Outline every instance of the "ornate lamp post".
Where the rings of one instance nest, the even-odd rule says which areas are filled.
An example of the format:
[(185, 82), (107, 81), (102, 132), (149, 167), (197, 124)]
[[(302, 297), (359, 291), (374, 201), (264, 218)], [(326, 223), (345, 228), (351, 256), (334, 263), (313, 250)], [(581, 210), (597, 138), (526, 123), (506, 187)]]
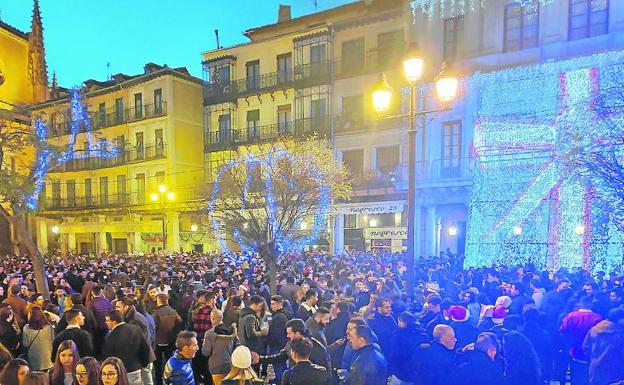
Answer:
[(175, 200), (175, 194), (173, 191), (169, 191), (168, 186), (162, 184), (158, 186), (158, 193), (154, 192), (155, 193), (150, 194), (150, 199), (154, 202), (158, 202), (163, 204), (162, 227), (162, 247), (163, 253), (166, 249), (167, 239), (167, 231), (166, 227), (167, 223), (166, 202), (171, 202)]

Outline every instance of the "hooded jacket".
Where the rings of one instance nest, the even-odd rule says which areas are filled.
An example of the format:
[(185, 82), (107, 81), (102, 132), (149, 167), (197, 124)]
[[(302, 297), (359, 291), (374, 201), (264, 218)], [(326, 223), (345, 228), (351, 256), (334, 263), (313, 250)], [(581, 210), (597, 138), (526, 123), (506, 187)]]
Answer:
[(261, 352), (262, 348), (261, 320), (251, 308), (245, 307), (241, 312), (238, 327), (238, 335), (240, 344), (246, 346), (252, 351), (257, 352)]
[(223, 374), (228, 374), (231, 368), (231, 355), (237, 345), (236, 329), (223, 324), (219, 324), (205, 333), (202, 348), (202, 355), (208, 358), (209, 372), (214, 375)]

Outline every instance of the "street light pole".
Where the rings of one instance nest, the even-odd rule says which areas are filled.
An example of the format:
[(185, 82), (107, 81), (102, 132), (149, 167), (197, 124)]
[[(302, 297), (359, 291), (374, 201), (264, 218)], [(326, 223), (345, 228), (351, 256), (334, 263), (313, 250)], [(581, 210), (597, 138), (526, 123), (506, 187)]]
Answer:
[(416, 138), (417, 130), (416, 121), (417, 115), (416, 110), (417, 86), (416, 82), (410, 82), (409, 93), (409, 103), (408, 118), (409, 122), (408, 133), (408, 170), (409, 174), (408, 179), (408, 208), (407, 227), (408, 237), (406, 269), (408, 286), (407, 288), (409, 297), (413, 296), (415, 269), (415, 231), (416, 225), (414, 220), (416, 212), (416, 188), (415, 183), (416, 165), (415, 161), (416, 155)]

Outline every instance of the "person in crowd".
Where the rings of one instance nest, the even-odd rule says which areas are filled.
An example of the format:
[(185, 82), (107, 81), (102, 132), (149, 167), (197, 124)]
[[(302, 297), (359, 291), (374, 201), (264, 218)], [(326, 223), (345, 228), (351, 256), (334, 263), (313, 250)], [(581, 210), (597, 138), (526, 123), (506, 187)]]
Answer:
[(505, 369), (504, 368), (505, 378), (504, 385), (538, 385), (541, 381), (540, 366), (536, 352), (528, 339), (522, 334), (515, 331), (511, 331), (503, 336), (503, 346)]
[[(221, 385), (221, 382), (231, 369), (231, 356), (236, 346), (237, 336), (236, 323), (229, 326), (222, 322), (223, 318), (222, 312), (218, 309), (214, 309), (211, 314), (211, 322), (214, 327), (205, 333), (204, 340), (202, 346), (202, 355), (208, 358), (208, 366), (214, 385)], [(276, 377), (278, 372), (275, 368)]]
[[(348, 371), (350, 369), (352, 361), (355, 359), (356, 353), (352, 345), (352, 341), (355, 337), (355, 330), (360, 326), (365, 326), (366, 324), (365, 320), (361, 318), (356, 317), (349, 320), (346, 330), (346, 336), (347, 344), (346, 342), (341, 363), (341, 368)], [(376, 343), (376, 337), (374, 342), (372, 343)]]
[(195, 385), (195, 380), (191, 363), (199, 348), (197, 340), (197, 333), (190, 331), (180, 331), (177, 336), (175, 342), (176, 350), (171, 358), (169, 358), (166, 364), (163, 375), (164, 384), (172, 385)]
[(72, 340), (76, 345), (80, 356), (92, 356), (94, 351), (93, 343), (91, 335), (87, 331), (82, 329), (85, 319), (81, 311), (75, 308), (70, 308), (64, 315), (64, 317), (67, 321), (67, 327), (54, 338), (52, 350), (52, 354), (56, 355), (59, 345), (66, 340)]
[[(286, 324), (291, 317), (293, 308), (285, 309), (284, 304), (284, 296), (276, 295), (271, 298), (270, 306), (272, 314), (272, 320), (270, 324), (267, 339), (269, 354), (275, 354), (284, 348), (288, 340), (286, 333)], [(273, 364), (276, 379), (281, 379), (285, 369), (285, 364), (281, 362)]]
[(385, 357), (391, 357), (392, 341), (393, 335), (397, 332), (398, 328), (397, 324), (392, 314), (392, 306), (390, 300), (382, 297), (377, 299), (375, 306), (376, 310), (372, 318), (367, 323), (368, 325), (373, 331), (377, 337), (377, 341)]
[(443, 324), (435, 325), (433, 332), (433, 338), (432, 342), (423, 344), (419, 347), (414, 356), (414, 367), (416, 371), (420, 376), (423, 385), (441, 385), (448, 384), (453, 369), (457, 363), (458, 357), (454, 349), (457, 341), (454, 331), (450, 326)]
[(356, 357), (352, 362), (349, 372), (348, 381), (348, 385), (377, 385), (386, 383), (388, 375), (388, 365), (386, 359), (378, 348), (373, 343), (375, 338), (372, 329), (367, 326), (360, 326), (355, 329), (354, 337), (351, 342), (354, 350), (357, 352)]
[(106, 337), (102, 351), (103, 357), (118, 357), (121, 361), (124, 368), (124, 376), (130, 385), (143, 385), (141, 374), (141, 369), (148, 366), (149, 362), (151, 348), (148, 343), (140, 327), (125, 322), (121, 313), (116, 310), (112, 310), (106, 317), (107, 325), (111, 331)]
[(387, 358), (390, 373), (391, 373), (400, 380), (402, 384), (411, 384), (415, 382), (417, 374), (412, 367), (414, 359), (414, 354), (420, 345), (426, 342), (427, 338), (422, 329), (417, 323), (417, 319), (415, 315), (407, 311), (400, 313), (398, 320), (398, 329), (392, 337), (391, 344), (392, 348), (391, 353)]
[(524, 324), (519, 330), (531, 343), (535, 350), (540, 363), (540, 369), (543, 383), (547, 383), (550, 379), (552, 375), (552, 370), (554, 355), (554, 351), (552, 339), (550, 333), (542, 327), (540, 319), (540, 314), (539, 310), (533, 307), (530, 307), (523, 312)]
[(226, 308), (223, 312), (223, 320), (224, 324), (228, 325), (237, 324), (240, 318), (241, 311), (242, 311), (241, 307), (243, 304), (241, 297), (235, 296), (230, 299)]
[(258, 296), (252, 296), (249, 301), (249, 306), (242, 310), (238, 326), (238, 335), (240, 344), (248, 347), (252, 351), (258, 353), (262, 352), (263, 343), (262, 342), (262, 337), (267, 336), (269, 331), (268, 327), (263, 327), (261, 321), (261, 317), (260, 317), (264, 307), (264, 301), (262, 297)]
[(610, 310), (607, 318), (591, 328), (586, 337), (583, 344), (583, 350), (589, 360), (589, 368), (588, 372), (589, 382), (592, 385), (606, 385), (618, 382), (624, 380), (624, 344), (624, 308), (618, 307)]
[(49, 377), (46, 372), (38, 371), (31, 371), (26, 374), (20, 384), (21, 385), (49, 385), (50, 383)]
[(5, 365), (0, 373), (0, 384), (5, 385), (22, 385), (23, 379), (25, 375), (29, 373), (30, 369), (28, 364), (25, 360), (18, 358), (12, 359)]
[(299, 288), (295, 283), (295, 278), (289, 275), (286, 279), (286, 284), (282, 285), (278, 291), (279, 295), (286, 300), (291, 304), (291, 310), (295, 311), (298, 310), (292, 307), (294, 306), (298, 306), (296, 299), (297, 292)]
[(73, 372), (74, 376), (74, 380), (73, 385), (99, 385), (99, 371), (100, 367), (96, 359), (92, 357), (83, 357), (77, 362)]
[[(69, 296), (70, 306), (66, 307), (64, 314), (67, 314), (68, 310), (75, 309), (80, 311), (84, 319), (83, 323), (81, 326), (82, 329), (86, 331), (90, 334), (92, 334), (95, 327), (96, 322), (93, 314), (89, 308), (83, 304), (83, 297), (80, 293), (76, 293)], [(55, 330), (56, 330), (57, 334), (61, 332), (67, 327), (68, 321), (66, 317), (61, 317), (61, 318)]]
[(94, 286), (91, 290), (91, 299), (88, 303), (88, 307), (94, 315), (95, 324), (92, 336), (93, 338), (95, 353), (96, 357), (101, 357), (101, 349), (103, 345), (105, 337), (108, 332), (105, 319), (107, 314), (111, 311), (111, 304), (109, 300), (104, 297), (101, 286)]
[(478, 329), (469, 322), (470, 316), (468, 309), (462, 306), (452, 305), (447, 313), (450, 319), (450, 325), (454, 330), (457, 341), (457, 345), (460, 349), (469, 344), (474, 342), (478, 334)]
[(532, 291), (531, 297), (537, 309), (541, 309), (542, 302), (544, 298), (546, 291), (543, 287), (540, 278), (533, 278), (530, 282), (530, 287)]
[(15, 318), (15, 314), (16, 314), (11, 306), (4, 305), (4, 306), (0, 308), (0, 343), (9, 350), (12, 356), (18, 356), (21, 347), (19, 334), (20, 330), (19, 326)]
[(459, 385), (500, 385), (505, 384), (504, 371), (504, 363), (500, 357), (501, 353), (500, 343), (497, 338), (493, 333), (486, 332), (480, 334), (476, 339), (473, 349), (469, 349), (463, 354), (458, 357), (458, 362), (455, 368), (451, 369), (450, 384)]
[(305, 337), (293, 341), (291, 345), (291, 358), (295, 365), (289, 369), (285, 371), (281, 379), (281, 385), (328, 385), (332, 384), (332, 377), (326, 368), (311, 363), (310, 359), (310, 355), (313, 349), (313, 344), (311, 340)]
[[(158, 306), (157, 299), (159, 294), (158, 291), (157, 287), (153, 285), (149, 285), (148, 288), (146, 295), (144, 297), (143, 302), (145, 307), (145, 311), (149, 314), (151, 314)], [(167, 293), (162, 293), (165, 294)]]
[(326, 307), (320, 307), (315, 311), (314, 315), (305, 322), (307, 329), (311, 336), (316, 339), (322, 343), (324, 347), (328, 348), (327, 339), (324, 330), (330, 321), (330, 312)]
[(526, 294), (526, 290), (524, 284), (521, 282), (513, 282), (510, 286), (510, 290), (511, 302), (508, 307), (509, 313), (514, 315), (521, 316), (524, 310), (524, 307), (529, 304), (533, 301), (531, 297)]
[(29, 312), (28, 318), (28, 322), (25, 326), (22, 333), (22, 346), (25, 351), (28, 361), (33, 370), (42, 371), (46, 371), (53, 367), (52, 359), (53, 355), (53, 343), (54, 331), (43, 311), (39, 306), (32, 306)]
[(588, 360), (582, 348), (582, 345), (590, 329), (602, 321), (602, 315), (592, 311), (593, 302), (593, 298), (589, 296), (582, 296), (579, 301), (579, 309), (571, 312), (563, 318), (560, 329), (562, 335), (569, 343), (569, 348), (568, 352), (571, 359), (570, 367), (571, 385), (589, 385), (588, 373), (589, 367)]
[(231, 370), (224, 378), (221, 385), (259, 385), (265, 382), (261, 379), (260, 379), (252, 367), (252, 352), (245, 346), (239, 346), (234, 351), (232, 355)]
[[(147, 350), (147, 360), (141, 368), (140, 373), (143, 385), (152, 385), (153, 379), (151, 372), (153, 363), (156, 359), (156, 357), (152, 347), (153, 334), (150, 330), (149, 324), (147, 318), (137, 310), (134, 300), (126, 296), (115, 303), (115, 308), (124, 316), (124, 322), (133, 325), (138, 326), (141, 331), (146, 342)], [(133, 380), (129, 369), (126, 367), (130, 381)]]
[[(25, 325), (27, 319), (28, 307), (28, 302), (19, 296), (20, 292), (20, 288), (17, 284), (9, 286), (7, 293), (8, 293), (8, 297), (2, 302), (10, 306), (13, 312), (14, 321), (20, 329)], [(4, 320), (4, 314), (3, 316), (0, 311), (0, 315)]]
[(295, 316), (295, 318), (302, 319), (304, 322), (315, 314), (317, 308), (318, 298), (319, 298), (318, 293), (315, 289), (309, 289), (305, 294), (304, 301), (300, 304)]
[(68, 340), (59, 344), (52, 369), (50, 372), (50, 385), (72, 385), (74, 380), (73, 375), (74, 368), (80, 357), (75, 342)]
[[(100, 380), (100, 385), (131, 385), (134, 383), (131, 382), (124, 364), (121, 359), (114, 356), (110, 356), (103, 361), (101, 365), (99, 374)], [(138, 378), (140, 384), (140, 373)]]
[[(168, 361), (171, 356), (176, 345), (176, 338), (179, 338), (178, 334), (183, 328), (183, 324), (182, 319), (179, 315), (176, 310), (169, 306), (169, 296), (166, 294), (156, 294), (156, 307), (151, 314), (155, 322), (156, 336), (156, 345), (155, 352), (156, 356), (155, 367), (155, 381), (156, 385), (162, 385), (163, 371), (163, 364)], [(152, 291), (156, 291), (155, 286)]]

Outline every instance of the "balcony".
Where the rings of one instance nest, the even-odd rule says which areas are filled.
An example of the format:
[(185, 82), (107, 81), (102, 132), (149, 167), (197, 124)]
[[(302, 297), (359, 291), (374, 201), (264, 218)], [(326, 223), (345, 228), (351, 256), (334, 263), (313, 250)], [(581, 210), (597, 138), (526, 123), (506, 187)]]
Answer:
[(234, 148), (240, 145), (251, 144), (274, 140), (287, 137), (304, 138), (310, 135), (315, 134), (323, 137), (327, 136), (329, 129), (329, 120), (325, 118), (316, 119), (308, 118), (278, 124), (274, 124), (251, 127), (243, 129), (233, 129), (209, 132), (205, 133), (205, 152), (217, 151), (229, 148)]
[(227, 82), (204, 83), (204, 105), (208, 105), (226, 102), (233, 102), (239, 97), (243, 97), (255, 94), (264, 93), (287, 88), (291, 88), (293, 83), (293, 73), (290, 71), (279, 71)]
[[(139, 108), (132, 107), (117, 111), (115, 108), (110, 108), (103, 112), (89, 112), (89, 119), (92, 131), (94, 130), (142, 120), (167, 115), (167, 105), (165, 101), (158, 104), (149, 104), (143, 105)], [(71, 128), (71, 120), (67, 119), (63, 121), (49, 124), (48, 131), (48, 138), (53, 137), (70, 134)], [(78, 133), (83, 133), (87, 131), (86, 126), (82, 123), (78, 128)]]
[(351, 77), (394, 69), (400, 69), (402, 64), (402, 59), (405, 52), (405, 45), (402, 41), (397, 43), (383, 46), (366, 52), (366, 54), (363, 54), (360, 60), (352, 59), (348, 60), (344, 60), (340, 58), (334, 60), (334, 76), (337, 78), (344, 78)]
[(65, 172), (89, 170), (93, 170), (105, 168), (121, 166), (138, 162), (162, 159), (167, 156), (166, 145), (164, 144), (150, 145), (143, 147), (127, 147), (120, 152), (119, 156), (112, 158), (100, 158), (96, 157), (79, 159), (73, 159), (53, 171), (54, 172)]
[(330, 83), (330, 71), (331, 65), (330, 61), (327, 60), (321, 61), (303, 64), (294, 67), (294, 81), (296, 88), (303, 88), (315, 85), (326, 84)]

